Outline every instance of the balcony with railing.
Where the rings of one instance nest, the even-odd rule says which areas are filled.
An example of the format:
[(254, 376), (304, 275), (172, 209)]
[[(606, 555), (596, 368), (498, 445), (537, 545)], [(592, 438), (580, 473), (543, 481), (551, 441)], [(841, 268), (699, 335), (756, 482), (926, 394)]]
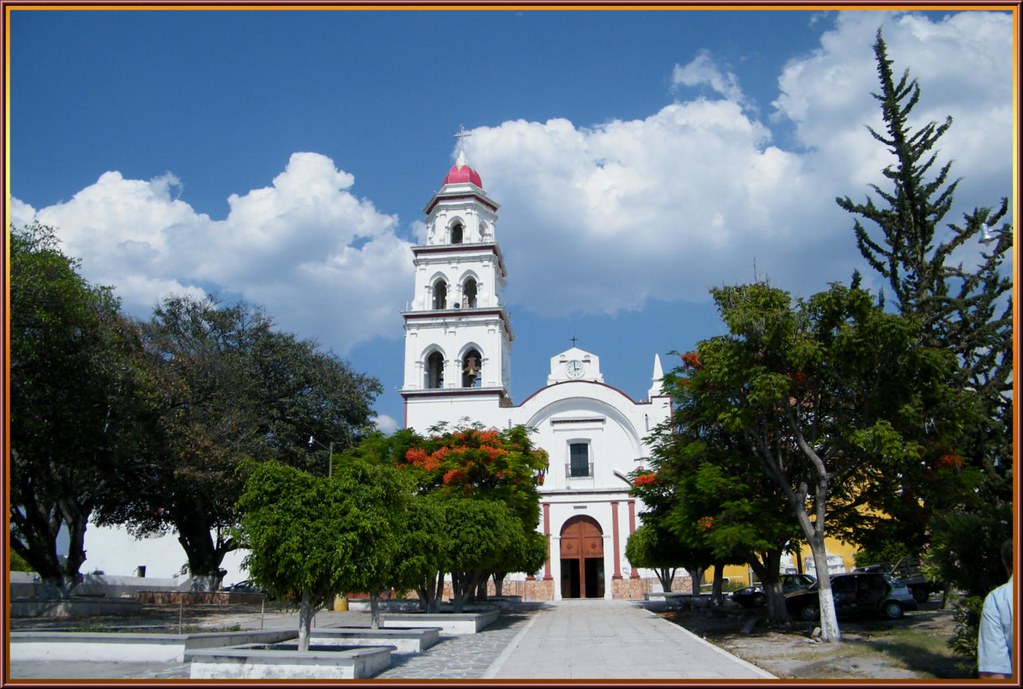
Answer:
[(575, 478), (591, 478), (594, 476), (593, 469), (593, 461), (588, 462), (570, 462), (565, 464), (566, 472), (566, 478), (570, 479)]

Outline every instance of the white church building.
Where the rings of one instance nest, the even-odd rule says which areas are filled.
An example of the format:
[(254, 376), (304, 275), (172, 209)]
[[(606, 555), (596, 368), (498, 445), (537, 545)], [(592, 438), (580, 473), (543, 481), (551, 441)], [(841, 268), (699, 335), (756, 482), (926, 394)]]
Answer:
[(425, 208), (427, 232), (425, 245), (412, 248), (415, 273), (413, 298), (404, 314), (405, 343), (403, 387), (405, 426), (424, 434), (441, 421), (453, 426), (466, 419), (499, 429), (521, 424), (536, 429), (532, 442), (548, 452), (550, 464), (541, 492), (542, 521), (537, 528), (550, 537), (548, 558), (543, 570), (513, 584), (530, 598), (638, 598), (647, 590), (661, 590), (653, 572), (634, 568), (625, 558), (626, 541), (639, 525), (640, 502), (630, 495), (629, 474), (642, 466), (651, 452), (644, 440), (652, 429), (671, 416), (671, 399), (661, 393), (662, 368), (655, 353), (648, 399), (636, 401), (604, 381), (598, 355), (573, 347), (551, 357), (547, 382), (518, 405), (509, 396), (513, 330), (501, 297), (508, 273), (496, 236), (498, 204), (485, 193), (480, 175), (466, 164), (463, 151)]

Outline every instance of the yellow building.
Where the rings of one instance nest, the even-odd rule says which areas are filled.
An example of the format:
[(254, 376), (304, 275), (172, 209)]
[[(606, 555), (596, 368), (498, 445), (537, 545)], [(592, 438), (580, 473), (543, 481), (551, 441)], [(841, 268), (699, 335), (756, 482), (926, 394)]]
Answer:
[[(858, 550), (858, 546), (833, 538), (828, 538), (825, 543), (829, 561), (830, 574), (852, 571), (855, 567), (854, 558)], [(781, 568), (783, 573), (796, 573), (800, 571), (798, 561), (803, 563), (802, 572), (816, 575), (812, 554), (809, 547), (806, 543), (802, 543), (798, 558), (796, 554), (782, 556)], [(731, 565), (725, 567), (724, 574), (732, 588), (752, 585), (758, 579), (751, 568), (747, 565)], [(704, 583), (708, 585), (712, 583), (714, 572), (712, 568), (705, 573)]]

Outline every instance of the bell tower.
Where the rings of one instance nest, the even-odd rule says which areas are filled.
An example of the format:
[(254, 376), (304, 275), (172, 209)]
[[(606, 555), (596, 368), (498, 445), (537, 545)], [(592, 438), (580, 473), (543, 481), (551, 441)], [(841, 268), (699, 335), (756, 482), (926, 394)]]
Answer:
[[(464, 151), (460, 145), (458, 159), (424, 209), (426, 217), (426, 244), (412, 248), (415, 275), (414, 294), (408, 310), (403, 313), (405, 336), (404, 380), (401, 392), (406, 408), (406, 425), (422, 431), (437, 421), (455, 422), (462, 416), (479, 419), (479, 406), (509, 406), (510, 347), (514, 336), (501, 297), (507, 272), (496, 238), (498, 204), (485, 193), (480, 175), (466, 163)], [(469, 136), (463, 130), (456, 137)]]

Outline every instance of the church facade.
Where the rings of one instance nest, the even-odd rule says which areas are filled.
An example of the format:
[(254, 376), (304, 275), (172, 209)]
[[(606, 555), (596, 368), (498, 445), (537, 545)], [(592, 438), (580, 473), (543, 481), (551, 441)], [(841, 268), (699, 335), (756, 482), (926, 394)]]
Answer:
[(629, 474), (644, 465), (650, 449), (643, 440), (653, 428), (670, 417), (672, 400), (660, 392), (662, 372), (659, 358), (654, 354), (649, 398), (638, 402), (604, 381), (598, 355), (573, 347), (551, 357), (547, 383), (517, 405), (510, 398), (511, 346), (515, 336), (501, 297), (508, 273), (496, 236), (499, 205), (485, 193), (480, 175), (467, 165), (462, 152), (425, 208), (427, 232), (425, 245), (413, 247), (414, 296), (404, 314), (405, 343), (403, 388), (406, 426), (424, 434), (441, 421), (455, 426), (463, 419), (500, 429), (520, 424), (536, 429), (532, 441), (549, 453), (550, 464), (541, 493), (542, 519), (536, 527), (549, 536), (549, 554), (542, 571), (528, 574), (529, 589), (540, 598), (637, 598), (646, 590), (660, 590), (653, 572), (634, 568), (625, 557), (626, 540), (639, 524), (642, 505), (630, 495)]

